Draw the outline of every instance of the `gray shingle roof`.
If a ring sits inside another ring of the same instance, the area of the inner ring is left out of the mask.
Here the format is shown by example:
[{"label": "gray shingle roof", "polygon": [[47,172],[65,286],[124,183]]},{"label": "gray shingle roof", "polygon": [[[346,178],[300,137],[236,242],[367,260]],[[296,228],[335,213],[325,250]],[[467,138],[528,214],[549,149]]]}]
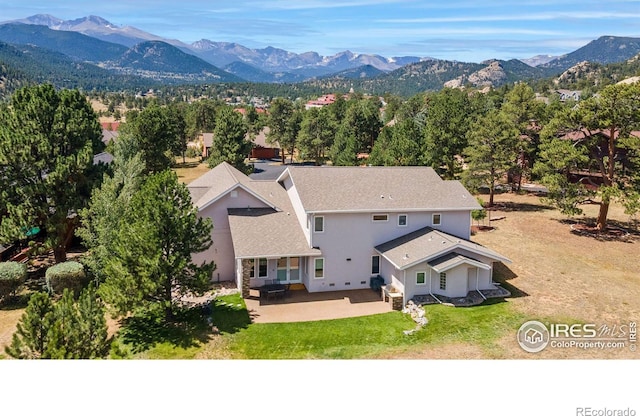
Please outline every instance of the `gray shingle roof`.
[{"label": "gray shingle roof", "polygon": [[269,200],[278,210],[267,208],[248,208],[228,209],[229,221],[234,249],[236,257],[246,258],[255,257],[313,256],[321,256],[321,251],[309,247],[287,194],[285,190],[276,182],[264,182],[254,181],[250,185],[253,190]]},{"label": "gray shingle roof", "polygon": [[436,258],[453,252],[457,249],[463,249],[500,261],[510,262],[510,260],[494,251],[478,244],[429,227],[425,227],[405,235],[382,244],[375,247],[375,250],[385,257],[400,269],[405,269],[421,262],[431,260]]},{"label": "gray shingle roof", "polygon": [[[460,264],[467,263],[479,263],[477,260],[464,255],[453,252],[445,255],[428,262],[429,265],[435,270],[439,272],[441,271],[443,272],[448,270]],[[488,268],[485,264],[482,268]]]},{"label": "gray shingle roof", "polygon": [[193,204],[199,209],[207,205],[212,201],[218,198],[239,185],[243,185],[246,189],[251,181],[250,178],[226,162],[222,163],[190,183],[187,186],[190,192]]},{"label": "gray shingle roof", "polygon": [[379,211],[402,210],[406,211],[431,209],[438,210],[466,210],[481,209],[476,200],[462,185],[459,181],[443,181],[430,167],[326,167],[290,166],[280,178],[290,175],[296,187],[305,210],[309,212],[364,211],[370,212]]}]

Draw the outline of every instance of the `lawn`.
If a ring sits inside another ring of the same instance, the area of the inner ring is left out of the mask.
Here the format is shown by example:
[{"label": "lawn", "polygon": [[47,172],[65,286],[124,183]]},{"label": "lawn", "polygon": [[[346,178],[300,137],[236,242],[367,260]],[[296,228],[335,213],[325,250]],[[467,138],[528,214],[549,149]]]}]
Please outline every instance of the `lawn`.
[{"label": "lawn", "polygon": [[230,295],[217,298],[212,309],[212,322],[218,334],[206,337],[200,336],[200,340],[180,346],[173,340],[160,340],[135,356],[136,358],[159,359],[316,359],[377,359],[394,358],[399,355],[420,354],[434,347],[439,348],[450,344],[465,345],[470,348],[479,348],[485,357],[505,358],[505,352],[498,342],[506,335],[514,334],[525,317],[515,312],[509,302],[499,302],[471,308],[456,308],[434,304],[425,308],[429,322],[425,327],[411,335],[406,335],[403,331],[415,328],[415,324],[408,315],[397,312],[361,317],[332,320],[290,323],[252,324],[248,313],[239,295]]},{"label": "lawn", "polygon": [[185,184],[188,184],[210,170],[207,164],[201,161],[201,157],[191,158],[186,158],[185,162],[184,164],[181,156],[177,156],[173,169],[176,173],[179,179],[179,181]]}]

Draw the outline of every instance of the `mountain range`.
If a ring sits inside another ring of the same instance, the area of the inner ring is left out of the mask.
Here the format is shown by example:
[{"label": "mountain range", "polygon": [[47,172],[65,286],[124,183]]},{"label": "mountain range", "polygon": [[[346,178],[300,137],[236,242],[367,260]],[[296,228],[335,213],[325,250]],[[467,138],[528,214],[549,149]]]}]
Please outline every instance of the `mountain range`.
[{"label": "mountain range", "polygon": [[[0,41],[9,44],[0,49],[0,61],[8,52],[17,63],[19,53],[25,53],[27,61],[34,53],[45,54],[32,48],[37,47],[60,55],[55,58],[56,65],[62,65],[63,56],[68,57],[70,67],[80,65],[94,76],[102,71],[129,77],[139,77],[165,83],[196,82],[219,82],[296,83],[312,80],[334,79],[337,84],[341,82],[364,85],[381,80],[385,85],[397,84],[399,89],[413,91],[463,85],[496,86],[517,80],[542,78],[558,74],[583,61],[603,64],[627,60],[640,53],[640,39],[604,36],[569,54],[559,57],[540,55],[529,59],[504,61],[490,60],[480,63],[468,63],[410,56],[388,58],[344,51],[332,56],[322,56],[313,51],[299,54],[276,48],[251,49],[236,43],[216,42],[205,39],[189,44],[173,39],[166,39],[129,26],[117,26],[98,16],[92,16],[66,21],[50,15],[42,14],[18,20],[0,23]],[[10,45],[18,49],[10,51]]]}]

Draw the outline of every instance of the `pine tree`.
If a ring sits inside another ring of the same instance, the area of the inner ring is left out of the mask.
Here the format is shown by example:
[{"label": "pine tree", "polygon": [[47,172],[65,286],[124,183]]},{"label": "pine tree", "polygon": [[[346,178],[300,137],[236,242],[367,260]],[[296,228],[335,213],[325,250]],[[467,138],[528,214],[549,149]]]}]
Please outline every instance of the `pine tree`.
[{"label": "pine tree", "polygon": [[25,311],[17,325],[17,331],[13,334],[11,344],[5,348],[6,353],[15,358],[29,359],[38,358],[49,358],[47,352],[49,341],[49,332],[54,320],[53,313],[54,306],[48,294],[43,292],[39,292],[32,295]]},{"label": "pine tree", "polygon": [[53,312],[53,322],[48,331],[48,341],[46,351],[47,358],[60,359],[70,359],[79,358],[78,351],[82,340],[79,335],[78,329],[79,325],[79,321],[72,290],[64,289],[62,296],[54,305]]},{"label": "pine tree", "polygon": [[208,162],[210,168],[212,168],[225,161],[232,165],[237,169],[243,172],[250,173],[252,168],[246,164],[245,160],[249,155],[251,148],[251,143],[246,140],[247,128],[241,114],[235,111],[230,106],[225,106],[219,111],[215,129],[213,133],[213,144]]},{"label": "pine tree", "polygon": [[137,309],[157,305],[164,309],[166,318],[170,320],[173,314],[174,294],[191,292],[201,294],[208,288],[215,265],[211,262],[198,265],[192,263],[191,254],[206,250],[211,244],[211,220],[198,217],[196,208],[192,205],[189,192],[184,184],[180,184],[174,172],[166,171],[149,176],[138,192],[133,196],[124,221],[126,225],[117,230],[111,255],[105,266],[106,279],[99,289],[101,296],[114,310],[115,314],[122,316]]},{"label": "pine tree", "polygon": [[47,245],[54,250],[56,261],[60,262],[66,260],[66,248],[72,236],[77,219],[72,215],[87,204],[92,188],[96,186],[101,178],[101,168],[93,165],[93,155],[102,151],[101,131],[97,116],[84,96],[76,90],[65,90],[58,92],[50,84],[22,88],[15,92],[10,103],[0,114],[0,207],[4,208],[0,220],[0,239],[10,241],[24,237],[25,231],[37,226],[47,231]]},{"label": "pine tree", "polygon": [[97,295],[97,293],[93,286],[89,286],[81,294],[77,302],[78,324],[77,330],[80,341],[77,350],[77,358],[84,359],[99,358],[105,356],[109,347],[108,330],[105,316],[106,310],[103,302]]}]

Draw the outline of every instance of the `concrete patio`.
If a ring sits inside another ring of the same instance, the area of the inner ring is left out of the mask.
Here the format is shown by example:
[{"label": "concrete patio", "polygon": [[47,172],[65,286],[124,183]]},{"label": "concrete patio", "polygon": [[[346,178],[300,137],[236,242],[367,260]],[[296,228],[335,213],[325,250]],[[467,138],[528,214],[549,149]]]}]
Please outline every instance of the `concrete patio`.
[{"label": "concrete patio", "polygon": [[259,289],[251,289],[249,297],[244,299],[250,315],[254,323],[298,322],[334,319],[362,316],[391,312],[391,305],[382,301],[379,294],[370,289],[362,289],[342,291],[309,293],[305,290],[290,290],[284,298],[272,299],[261,299]]}]

